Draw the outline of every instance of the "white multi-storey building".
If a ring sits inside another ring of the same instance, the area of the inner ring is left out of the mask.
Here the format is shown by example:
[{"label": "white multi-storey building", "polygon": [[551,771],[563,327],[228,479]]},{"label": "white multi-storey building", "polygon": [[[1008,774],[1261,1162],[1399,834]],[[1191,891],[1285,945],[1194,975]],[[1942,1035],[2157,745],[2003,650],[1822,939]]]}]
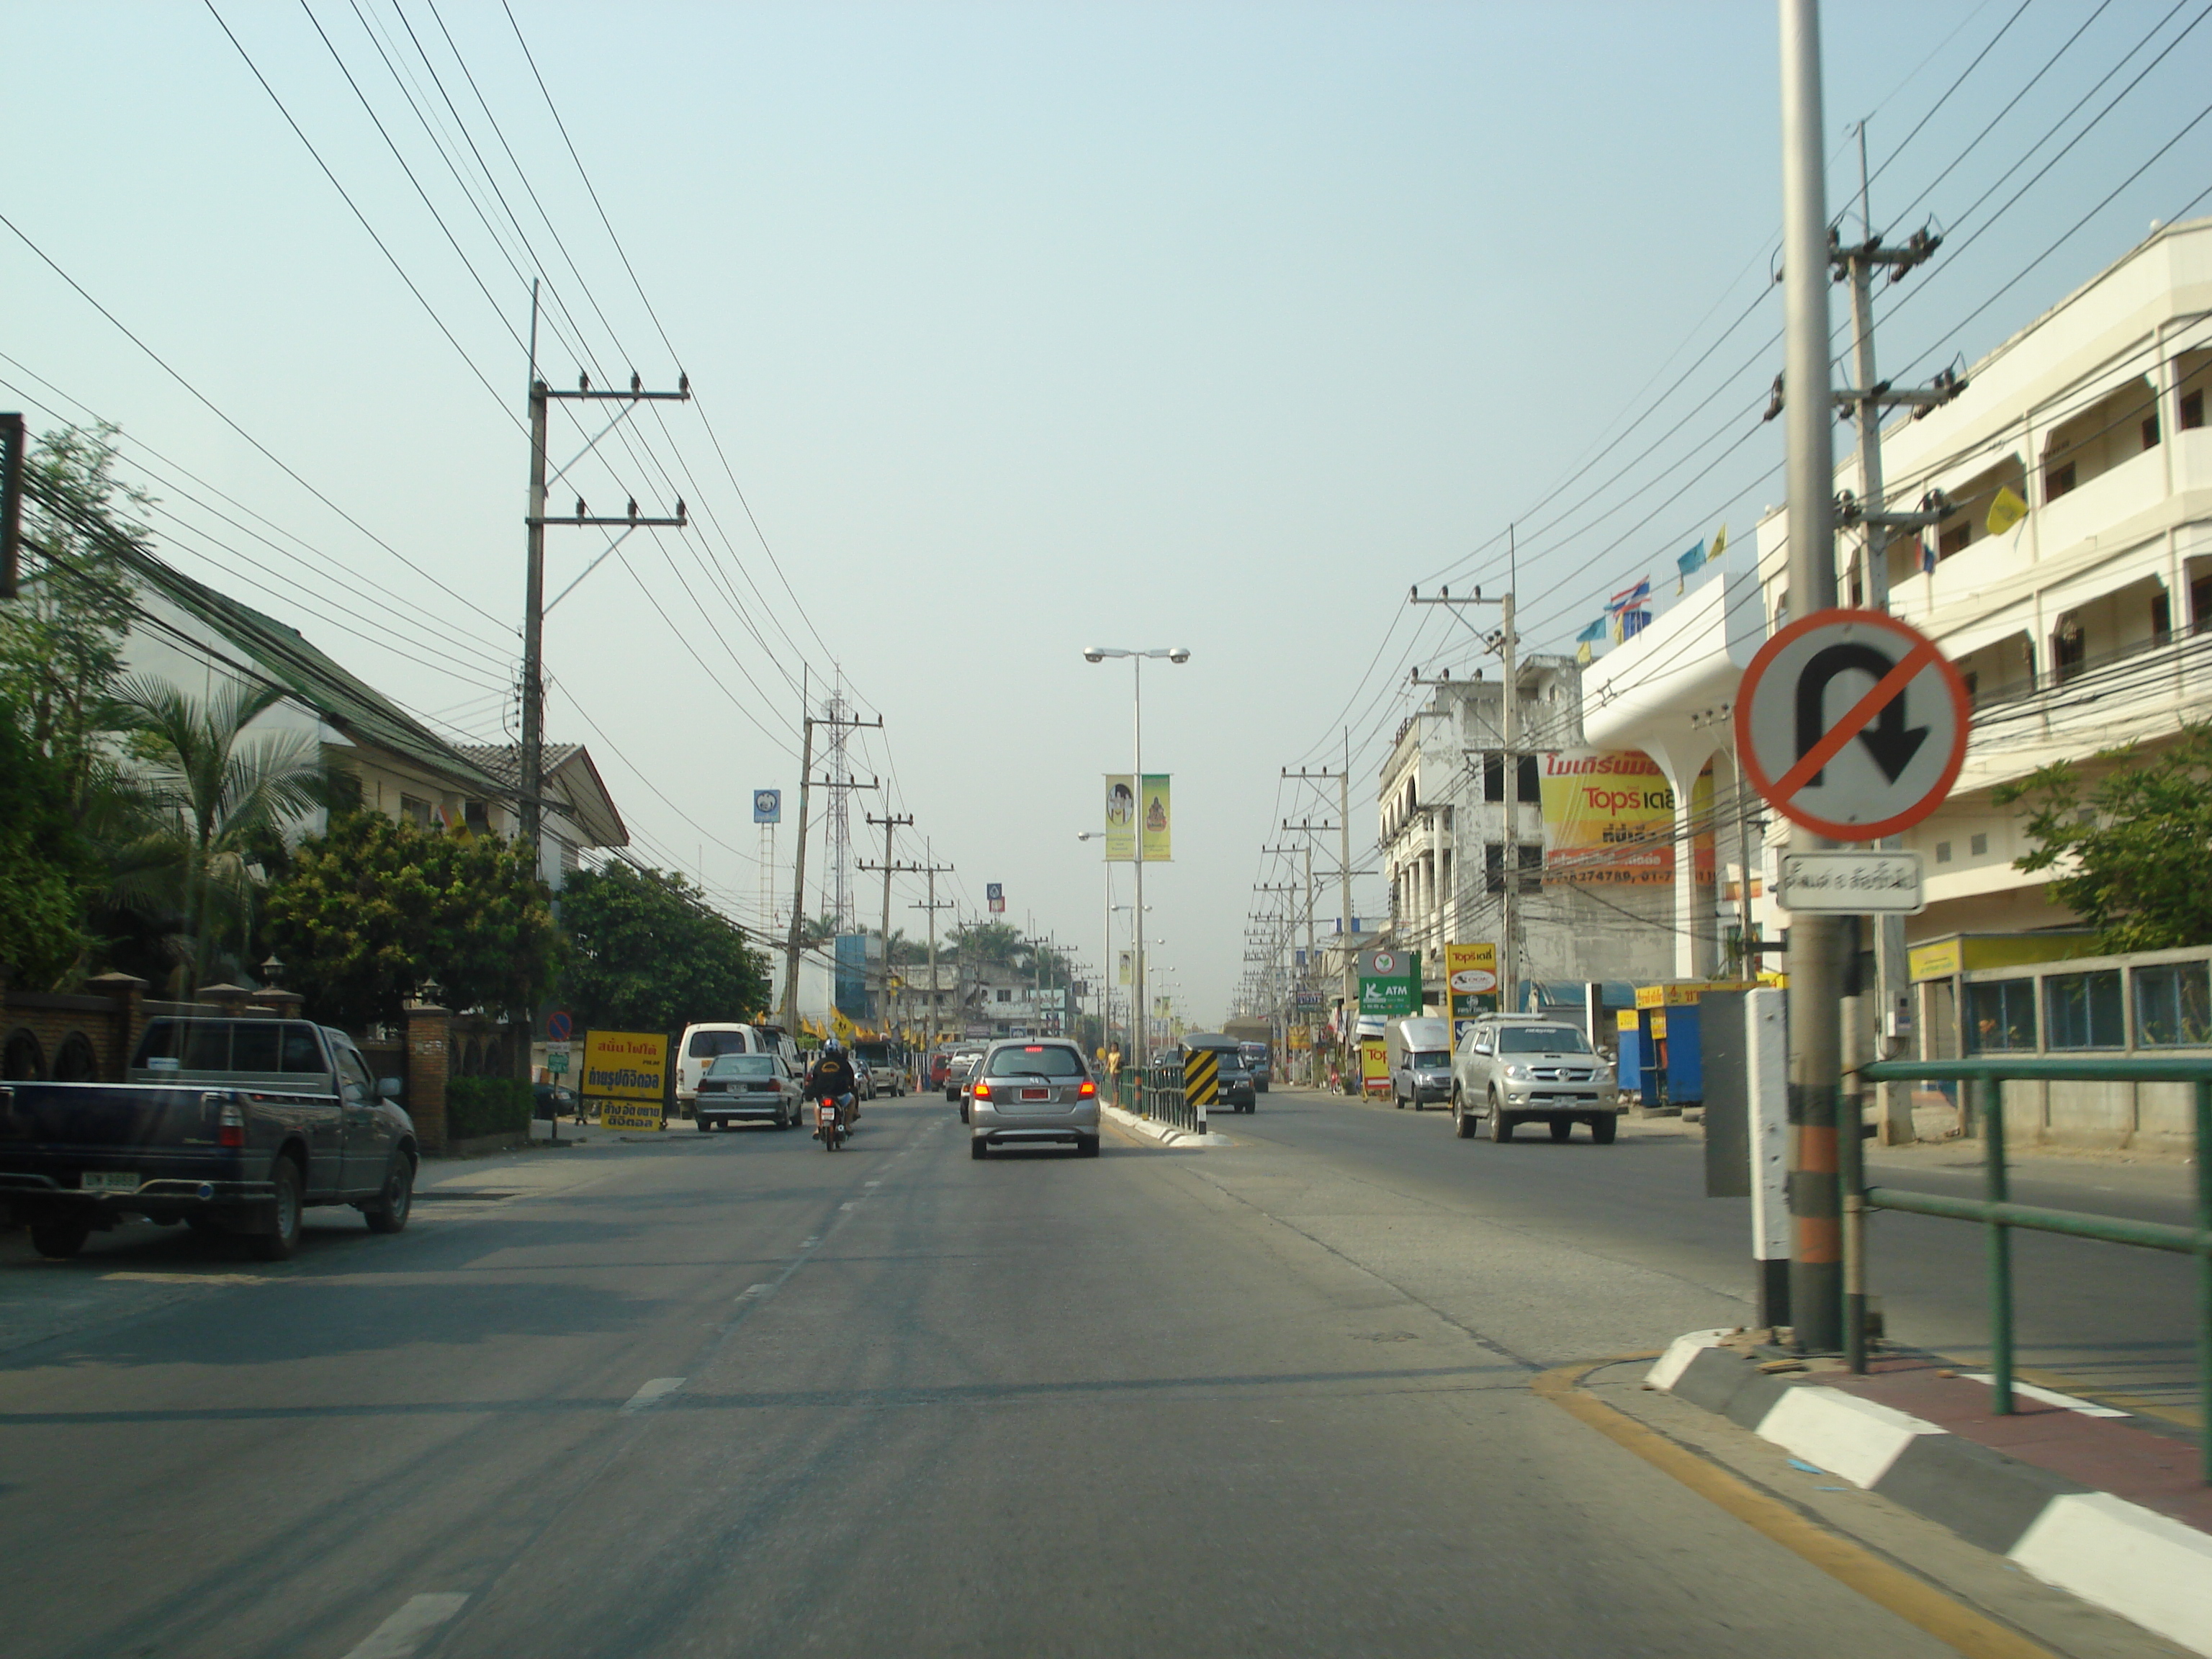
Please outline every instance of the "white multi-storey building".
[{"label": "white multi-storey building", "polygon": [[[2204,427],[2204,390],[2212,380],[2212,219],[2164,228],[1970,368],[1965,393],[1921,419],[1898,418],[1883,434],[1887,503],[1896,512],[1939,490],[1950,512],[1925,538],[1895,540],[1887,550],[1891,610],[1934,638],[1962,672],[1973,701],[1973,726],[1965,767],[1948,802],[1905,838],[1925,854],[1929,906],[1910,926],[1911,939],[2053,928],[2073,919],[2047,897],[2048,874],[2020,872],[2022,811],[1996,805],[1996,789],[2054,760],[2088,763],[2112,747],[2172,739],[2184,722],[2212,714],[2212,432]],[[1727,713],[1749,657],[1784,614],[1789,524],[1778,508],[1759,526],[1756,569],[1711,574],[1638,637],[1584,672],[1583,722],[1592,745],[1649,752],[1675,786],[1678,835],[1716,834],[1727,866],[1745,863],[1731,836],[1736,787]],[[1723,923],[1686,887],[1677,888],[1677,972],[1701,975],[1719,964]],[[1844,603],[1864,599],[1863,538],[1846,531],[1837,540]],[[1717,811],[1693,822],[1692,783],[1710,768]],[[1837,471],[1837,489],[1862,493],[1855,450]],[[1768,931],[1786,920],[1760,900]]]}]

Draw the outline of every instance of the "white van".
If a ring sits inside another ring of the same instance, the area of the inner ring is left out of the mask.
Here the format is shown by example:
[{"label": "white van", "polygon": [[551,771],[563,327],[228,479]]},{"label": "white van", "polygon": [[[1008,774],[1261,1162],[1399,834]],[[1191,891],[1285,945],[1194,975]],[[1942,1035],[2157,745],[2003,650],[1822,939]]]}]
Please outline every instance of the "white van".
[{"label": "white van", "polygon": [[689,1116],[693,1113],[699,1079],[714,1058],[725,1054],[756,1054],[775,1052],[772,1044],[751,1024],[734,1023],[694,1024],[684,1029],[678,1048],[676,1094],[679,1115]]},{"label": "white van", "polygon": [[1417,1112],[1430,1102],[1448,1105],[1451,1091],[1452,1046],[1449,1020],[1436,1017],[1410,1016],[1390,1020],[1386,1031],[1394,1105],[1401,1109],[1409,1102]]}]

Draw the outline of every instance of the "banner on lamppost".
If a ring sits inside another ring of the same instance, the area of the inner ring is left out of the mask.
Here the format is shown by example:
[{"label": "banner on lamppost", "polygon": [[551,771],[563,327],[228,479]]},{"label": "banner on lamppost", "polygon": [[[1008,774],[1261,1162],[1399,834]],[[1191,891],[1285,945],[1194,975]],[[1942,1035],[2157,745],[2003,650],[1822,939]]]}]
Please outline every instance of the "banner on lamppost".
[{"label": "banner on lamppost", "polygon": [[1124,949],[1118,951],[1118,985],[1129,987],[1133,981],[1133,950]]},{"label": "banner on lamppost", "polygon": [[1137,811],[1133,775],[1109,774],[1104,777],[1104,859],[1109,861],[1132,861],[1135,859]]},{"label": "banner on lamppost", "polygon": [[1143,862],[1171,862],[1171,794],[1170,774],[1146,774],[1141,792],[1138,791],[1133,774],[1104,775],[1104,804],[1105,859],[1109,861],[1135,861],[1141,826]]},{"label": "banner on lamppost", "polygon": [[1171,861],[1171,796],[1170,775],[1146,775],[1141,798],[1143,861],[1149,863]]}]

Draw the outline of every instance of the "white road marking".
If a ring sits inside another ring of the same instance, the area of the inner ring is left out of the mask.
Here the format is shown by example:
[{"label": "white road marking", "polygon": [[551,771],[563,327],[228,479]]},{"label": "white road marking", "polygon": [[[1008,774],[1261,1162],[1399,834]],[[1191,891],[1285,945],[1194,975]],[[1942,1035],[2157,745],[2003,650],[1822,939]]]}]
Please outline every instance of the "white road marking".
[{"label": "white road marking", "polygon": [[864,1183],[866,1187],[872,1188],[878,1187],[883,1184],[881,1179],[869,1180]]},{"label": "white road marking", "polygon": [[684,1377],[664,1377],[651,1380],[642,1384],[621,1409],[625,1413],[635,1413],[650,1408],[682,1388],[687,1380]]},{"label": "white road marking", "polygon": [[433,1631],[455,1616],[471,1598],[466,1593],[432,1593],[416,1595],[380,1625],[369,1636],[347,1653],[343,1659],[409,1659]]},{"label": "white road marking", "polygon": [[226,1285],[268,1283],[267,1276],[248,1273],[204,1273],[191,1272],[118,1272],[100,1274],[102,1280],[162,1284],[193,1283]]},{"label": "white road marking", "polygon": [[848,1201],[841,1204],[840,1208],[841,1212],[850,1212],[857,1207],[857,1201]]},{"label": "white road marking", "polygon": [[[2013,1385],[2014,1392],[2045,1403],[2094,1417],[2118,1419],[2129,1416],[2127,1412],[2096,1404],[2074,1396],[2016,1380]],[[1962,1372],[1961,1376],[1994,1388],[1995,1379],[1992,1373]]]},{"label": "white road marking", "polygon": [[763,1296],[770,1292],[774,1287],[770,1283],[757,1283],[748,1286],[744,1291],[741,1293],[741,1297]]}]

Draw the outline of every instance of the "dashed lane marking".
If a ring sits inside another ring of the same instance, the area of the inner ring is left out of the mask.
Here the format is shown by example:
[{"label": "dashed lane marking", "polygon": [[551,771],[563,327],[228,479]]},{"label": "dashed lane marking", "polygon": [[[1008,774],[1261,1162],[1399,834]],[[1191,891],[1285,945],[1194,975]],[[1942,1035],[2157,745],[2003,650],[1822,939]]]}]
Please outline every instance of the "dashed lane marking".
[{"label": "dashed lane marking", "polygon": [[664,1377],[651,1380],[641,1385],[621,1409],[625,1413],[633,1413],[650,1409],[681,1389],[688,1379],[684,1377]]},{"label": "dashed lane marking", "polygon": [[464,1593],[432,1593],[415,1595],[344,1656],[344,1659],[410,1659],[433,1632],[458,1614],[471,1597]]}]

